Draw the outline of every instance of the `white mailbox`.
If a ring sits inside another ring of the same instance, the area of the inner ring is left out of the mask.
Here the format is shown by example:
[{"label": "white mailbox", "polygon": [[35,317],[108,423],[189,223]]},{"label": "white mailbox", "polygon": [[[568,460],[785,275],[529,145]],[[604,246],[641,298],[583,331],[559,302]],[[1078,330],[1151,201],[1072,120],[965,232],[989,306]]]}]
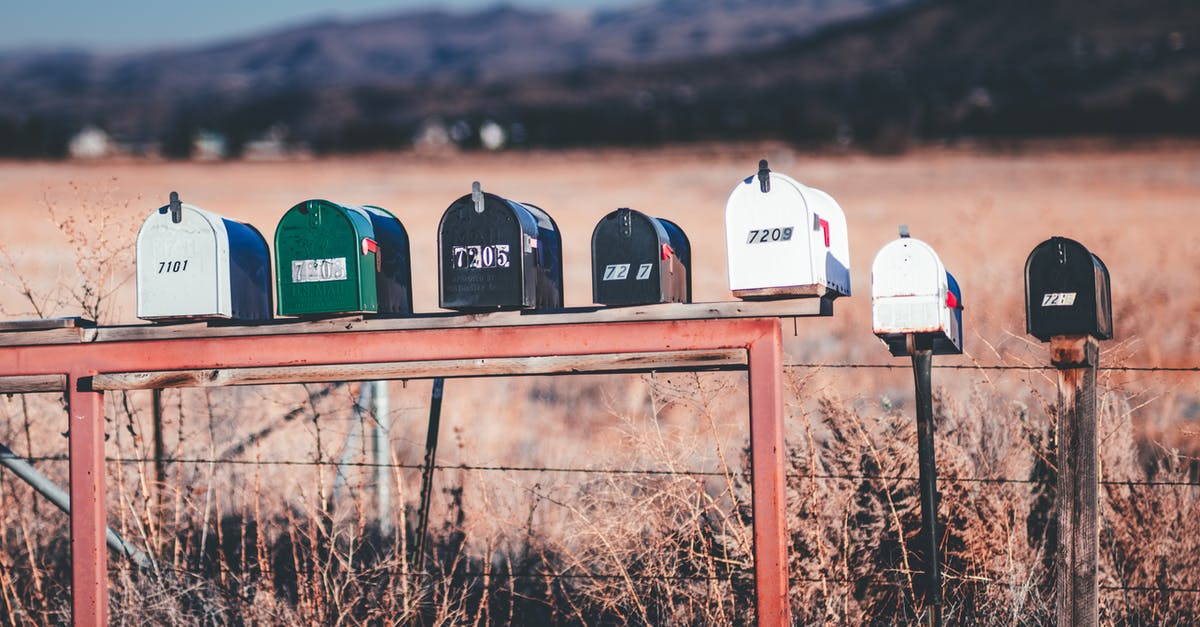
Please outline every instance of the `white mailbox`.
[{"label": "white mailbox", "polygon": [[271,319],[271,261],[266,241],[254,227],[227,219],[194,206],[181,203],[173,191],[169,204],[152,212],[142,225],[136,240],[136,265],[137,317],[150,320],[191,319],[226,319],[250,321]]},{"label": "white mailbox", "polygon": [[745,299],[762,299],[796,297],[827,297],[849,296],[851,292],[849,268],[848,235],[845,216],[834,199],[822,191],[808,187],[785,175],[771,172],[763,159],[757,174],[745,179],[735,187],[728,200],[725,213],[729,283],[734,296]]},{"label": "white mailbox", "polygon": [[[947,272],[936,252],[925,242],[909,237],[903,226],[900,238],[885,245],[875,256],[872,267],[872,304],[874,333],[886,343],[894,356],[910,355],[910,348],[932,349],[934,354],[960,354],[962,350],[962,305],[960,288],[951,274]],[[913,346],[909,346],[907,340],[908,335],[913,336]]]}]

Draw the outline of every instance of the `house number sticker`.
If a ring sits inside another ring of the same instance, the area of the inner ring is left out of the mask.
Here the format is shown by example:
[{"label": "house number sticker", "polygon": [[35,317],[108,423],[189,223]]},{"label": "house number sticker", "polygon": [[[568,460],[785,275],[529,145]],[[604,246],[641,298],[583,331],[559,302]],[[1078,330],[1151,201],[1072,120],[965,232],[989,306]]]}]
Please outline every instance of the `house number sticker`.
[{"label": "house number sticker", "polygon": [[337,258],[296,260],[292,260],[292,283],[301,283],[335,281],[347,280],[346,257]]},{"label": "house number sticker", "polygon": [[[607,281],[624,280],[628,278],[630,272],[631,264],[610,264],[605,266],[605,271],[601,281]],[[652,272],[653,264],[649,263],[639,265],[635,276],[635,280],[644,280],[649,278]]]},{"label": "house number sticker", "polygon": [[794,227],[784,227],[782,228],[774,228],[754,229],[750,230],[746,243],[751,244],[784,241],[789,241],[792,237],[794,231]]},{"label": "house number sticker", "polygon": [[168,273],[176,273],[186,271],[188,263],[187,259],[180,260],[164,261],[159,262],[158,271],[159,274]]},{"label": "house number sticker", "polygon": [[1048,293],[1044,295],[1042,302],[1042,307],[1055,306],[1072,306],[1075,301],[1077,292],[1069,293]]},{"label": "house number sticker", "polygon": [[610,264],[605,266],[605,271],[602,280],[605,281],[622,280],[628,277],[630,268],[630,264]]},{"label": "house number sticker", "polygon": [[456,245],[452,247],[452,265],[456,268],[505,268],[510,267],[510,260],[509,256],[510,246],[506,244],[497,244],[495,245],[474,245],[460,246]]}]

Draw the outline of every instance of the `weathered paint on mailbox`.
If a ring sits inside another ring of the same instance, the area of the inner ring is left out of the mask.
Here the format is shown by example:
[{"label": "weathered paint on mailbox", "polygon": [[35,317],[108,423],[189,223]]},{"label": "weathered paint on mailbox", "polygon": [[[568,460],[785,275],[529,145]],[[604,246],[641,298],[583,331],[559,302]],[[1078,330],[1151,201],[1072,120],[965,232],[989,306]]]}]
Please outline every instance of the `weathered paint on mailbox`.
[{"label": "weathered paint on mailbox", "polygon": [[1055,335],[1090,335],[1101,340],[1111,339],[1113,333],[1110,280],[1108,271],[1104,263],[1079,242],[1064,237],[1052,237],[1035,247],[1027,258],[1025,272],[1027,332],[1045,342]]},{"label": "weathered paint on mailbox", "polygon": [[370,313],[411,314],[411,270],[407,236],[400,222],[386,210],[371,206],[345,206],[323,200],[310,200],[298,204],[287,211],[278,224],[275,235],[278,306],[280,315],[311,315],[349,313]]},{"label": "weathered paint on mailbox", "polygon": [[931,348],[935,354],[960,354],[962,350],[962,296],[957,282],[945,268],[938,255],[927,243],[911,237],[904,236],[884,246],[875,256],[872,266],[872,294],[873,330],[888,346],[893,355],[901,356],[910,354],[907,336],[913,336],[913,349]]},{"label": "weathered paint on mailbox", "polygon": [[561,235],[551,215],[534,205],[516,202],[482,191],[476,182],[472,192],[454,201],[443,214],[438,228],[439,272],[439,306],[448,309],[475,310],[502,309],[559,309],[563,303]]},{"label": "weathered paint on mailbox", "polygon": [[593,301],[598,304],[613,305],[633,305],[675,302],[691,302],[691,267],[690,244],[685,234],[676,224],[661,218],[654,218],[634,210],[623,208],[612,212],[602,218],[593,231],[591,248],[592,260]]},{"label": "weathered paint on mailbox", "polygon": [[848,235],[844,213],[834,199],[824,192],[804,185],[785,175],[770,171],[764,159],[757,174],[747,178],[735,187],[727,202],[725,218],[730,288],[735,296],[746,299],[849,296],[851,292],[849,268]]},{"label": "weathered paint on mailbox", "polygon": [[143,223],[136,240],[137,317],[150,320],[219,319],[254,321],[271,319],[270,255],[265,239],[253,226],[230,220],[192,205],[179,202],[177,194],[172,193],[170,203],[152,212]]}]

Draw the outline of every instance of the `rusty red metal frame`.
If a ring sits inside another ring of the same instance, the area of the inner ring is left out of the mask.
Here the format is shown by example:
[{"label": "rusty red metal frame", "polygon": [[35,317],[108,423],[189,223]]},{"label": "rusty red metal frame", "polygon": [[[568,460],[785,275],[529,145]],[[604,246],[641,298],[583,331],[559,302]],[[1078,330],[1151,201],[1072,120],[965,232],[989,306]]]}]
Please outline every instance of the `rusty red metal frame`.
[{"label": "rusty red metal frame", "polygon": [[103,394],[89,389],[89,376],[115,372],[318,365],[687,351],[746,348],[748,354],[757,618],[760,625],[789,625],[782,375],[782,339],[779,318],[709,319],[400,330],[178,338],[0,347],[0,376],[67,375],[68,381],[73,621],[77,625],[107,624],[106,507]]}]

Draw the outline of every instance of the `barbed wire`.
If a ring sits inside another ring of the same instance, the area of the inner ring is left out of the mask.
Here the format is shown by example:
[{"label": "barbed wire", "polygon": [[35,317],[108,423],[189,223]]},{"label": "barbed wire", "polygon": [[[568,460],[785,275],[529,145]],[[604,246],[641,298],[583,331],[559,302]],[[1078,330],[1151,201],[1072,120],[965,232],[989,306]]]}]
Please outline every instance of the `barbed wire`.
[{"label": "barbed wire", "polygon": [[[434,470],[459,470],[475,472],[511,472],[651,476],[724,477],[727,473],[714,470],[581,467],[456,464],[434,464]],[[201,458],[106,457],[106,463],[127,464],[160,463],[172,464],[318,467],[336,466],[358,468],[386,468],[410,470],[423,470],[424,465],[416,463],[390,463],[357,461],[343,462],[332,460],[258,460]],[[918,482],[920,477],[905,475],[829,474],[786,473],[786,479]],[[937,481],[946,483],[1037,484],[1047,482],[1032,478],[953,476],[939,476]],[[1164,486],[1187,487],[1200,487],[1200,481],[1170,480],[1123,480],[1099,480],[1100,485],[1139,487]],[[29,463],[69,461],[69,457],[64,455],[22,457]],[[727,474],[741,474],[735,470]]]}]

